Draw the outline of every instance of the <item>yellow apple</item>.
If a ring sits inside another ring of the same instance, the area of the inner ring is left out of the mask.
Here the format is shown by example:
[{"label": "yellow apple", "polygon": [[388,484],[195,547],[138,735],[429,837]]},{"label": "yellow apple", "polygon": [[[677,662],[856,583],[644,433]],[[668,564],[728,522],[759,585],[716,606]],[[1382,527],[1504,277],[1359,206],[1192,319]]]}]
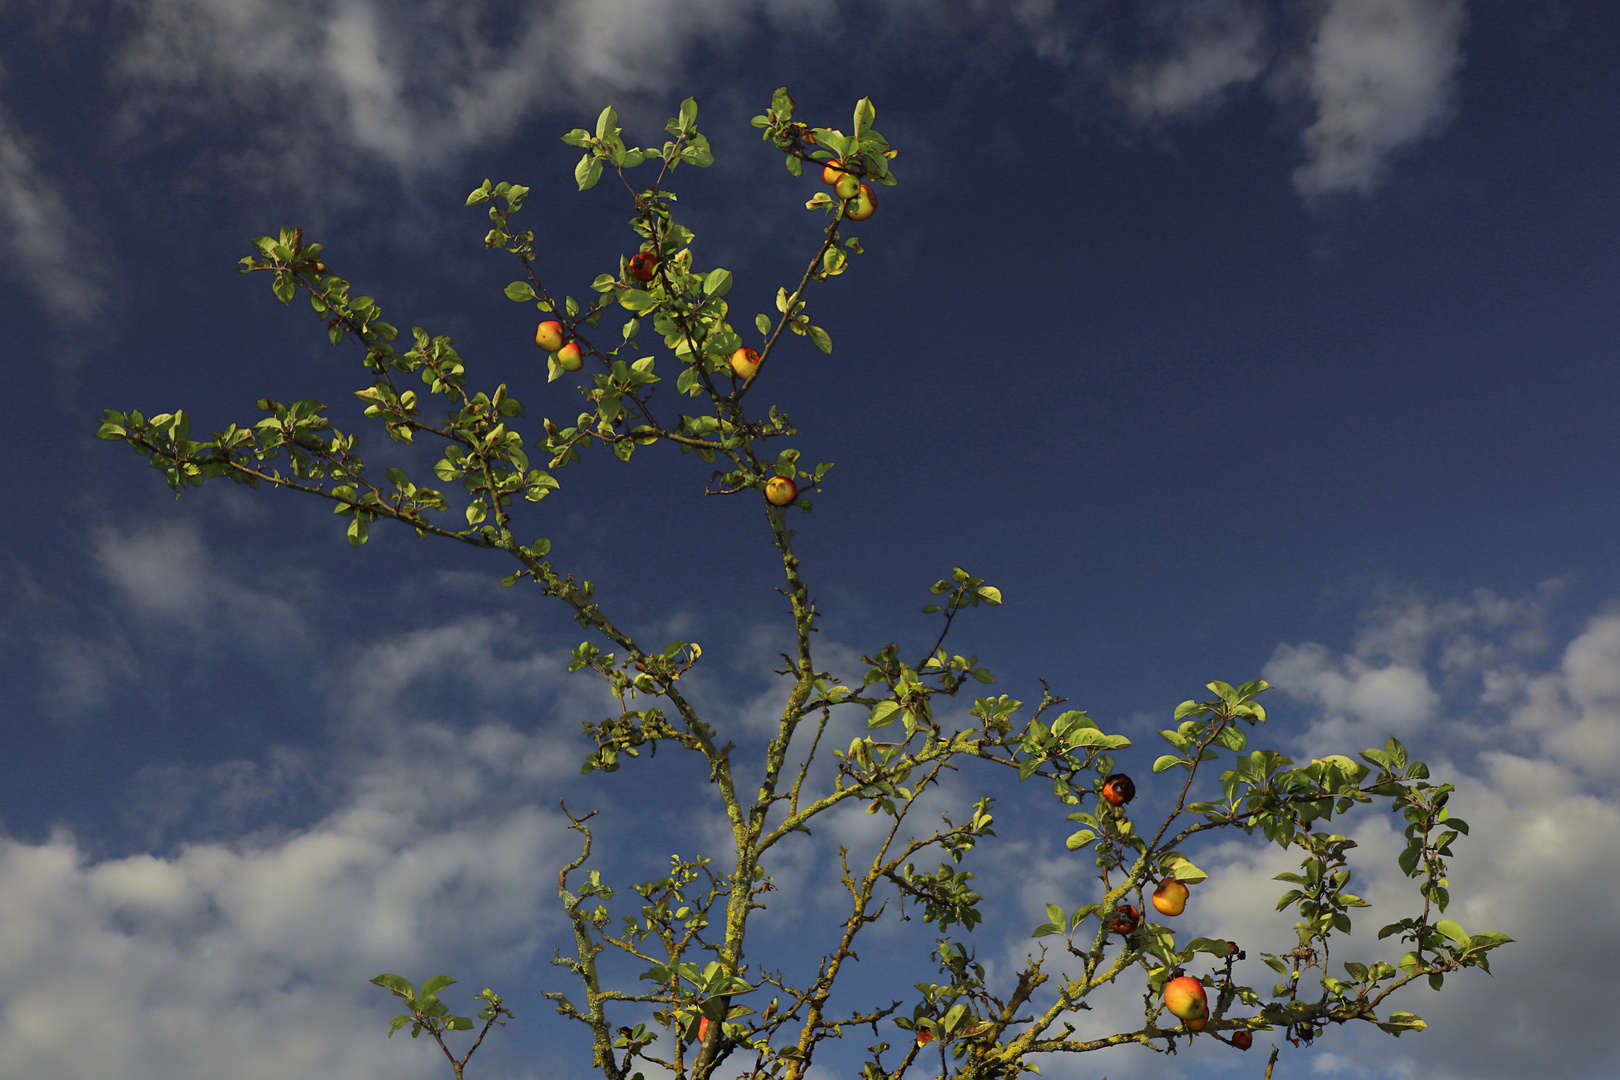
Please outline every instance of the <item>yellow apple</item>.
[{"label": "yellow apple", "polygon": [[1185,909],[1188,893],[1187,887],[1172,877],[1167,877],[1160,884],[1151,897],[1154,908],[1160,913],[1167,916],[1179,916]]},{"label": "yellow apple", "polygon": [[861,186],[859,179],[855,175],[844,173],[838,177],[834,187],[834,192],[841,199],[847,200],[854,198],[859,194]]},{"label": "yellow apple", "polygon": [[535,341],[537,345],[545,351],[554,353],[561,348],[564,340],[564,328],[558,321],[542,321],[538,326]]},{"label": "yellow apple", "polygon": [[791,478],[781,476],[777,476],[770,479],[765,486],[765,495],[768,502],[775,506],[784,507],[794,501],[798,493],[797,485]]},{"label": "yellow apple", "polygon": [[1168,981],[1163,993],[1164,1006],[1173,1015],[1185,1022],[1207,1019],[1208,1013],[1207,996],[1199,980],[1190,976],[1182,976]]},{"label": "yellow apple", "polygon": [[737,377],[748,380],[754,377],[760,365],[760,354],[752,348],[743,347],[736,350],[730,357],[730,365]]},{"label": "yellow apple", "polygon": [[575,372],[581,369],[583,362],[583,357],[580,345],[576,342],[569,342],[558,349],[555,355],[559,367],[568,372]]},{"label": "yellow apple", "polygon": [[848,203],[845,215],[849,220],[862,221],[872,216],[875,212],[877,205],[877,200],[875,194],[867,184],[861,184],[857,195]]},{"label": "yellow apple", "polygon": [[836,162],[830,162],[824,166],[822,174],[822,181],[829,186],[835,186],[840,177],[847,175],[844,169]]}]

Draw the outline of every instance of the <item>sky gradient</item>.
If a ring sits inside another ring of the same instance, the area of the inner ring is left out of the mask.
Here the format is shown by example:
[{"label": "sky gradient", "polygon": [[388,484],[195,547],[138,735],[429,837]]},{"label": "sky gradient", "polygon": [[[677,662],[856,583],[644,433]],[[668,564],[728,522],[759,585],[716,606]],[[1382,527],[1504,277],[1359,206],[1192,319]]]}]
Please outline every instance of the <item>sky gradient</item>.
[{"label": "sky gradient", "polygon": [[[1338,1030],[1278,1068],[1342,1078],[1616,1076],[1602,986],[1620,955],[1620,397],[1617,206],[1620,9],[1599,0],[1224,0],[839,3],[834,0],[577,0],[444,5],[250,0],[0,3],[0,351],[14,404],[0,484],[11,526],[1,538],[0,1076],[157,1078],[448,1075],[422,1042],[382,1038],[393,1009],[370,975],[448,973],[506,994],[519,1019],[473,1060],[477,1078],[586,1077],[589,1052],[540,999],[560,937],[554,874],[575,848],[555,805],[602,809],[602,847],[619,844],[626,883],[722,838],[701,782],[674,767],[580,778],[580,721],[605,716],[606,697],[563,670],[580,633],[561,606],[495,584],[506,566],[382,527],[356,552],[326,507],[288,495],[212,485],[180,500],[128,449],[91,438],[101,409],[190,410],[200,431],[256,420],[255,398],[320,397],[341,429],[360,431],[358,356],[234,267],[253,237],[296,223],[392,322],[445,335],[538,417],[576,414],[567,379],[547,386],[529,309],[500,295],[514,268],[481,248],[486,219],[461,204],[484,177],[528,183],[542,278],[576,296],[634,246],[622,191],[577,192],[562,134],[614,104],[631,144],[662,143],[662,121],[692,94],[719,163],[673,177],[700,264],[734,271],[733,324],[746,325],[815,250],[821,221],[748,120],[785,83],[811,123],[845,127],[855,99],[870,94],[900,182],[858,232],[869,253],[810,298],[834,354],[792,341],[758,388],[792,415],[807,460],[838,462],[798,532],[829,666],[848,677],[884,642],[927,647],[926,586],[959,564],[1003,589],[1004,607],[973,613],[954,644],[998,673],[997,691],[1038,699],[1040,679],[1137,743],[1120,758],[1144,789],[1142,817],[1170,796],[1144,782],[1173,708],[1212,679],[1272,681],[1264,739],[1298,758],[1364,749],[1395,733],[1445,781],[1473,830],[1453,866],[1453,918],[1518,938],[1479,973],[1405,996],[1430,1030],[1403,1038]],[[623,466],[600,452],[569,468],[535,520],[561,568],[598,581],[608,610],[639,634],[703,643],[693,693],[745,743],[780,703],[778,574],[756,504],[701,496],[708,469],[660,448]],[[1046,901],[1089,898],[1053,806],[1001,788],[1007,824],[977,878],[1000,921],[977,938],[994,971],[1016,964]],[[1287,949],[1291,916],[1271,914],[1279,853],[1229,840],[1197,860],[1211,874],[1184,928]],[[1257,1075],[1268,1035],[1246,1057],[1212,1044],[1169,1059],[1130,1050],[1049,1067],[1045,1076]],[[1351,823],[1371,930],[1405,910],[1392,823],[1372,814]],[[789,856],[765,929],[785,942],[837,911],[820,862]],[[857,813],[827,834],[859,845],[871,825]],[[369,438],[374,469],[404,453]],[[1096,1021],[1131,1023],[1118,1001]]]}]

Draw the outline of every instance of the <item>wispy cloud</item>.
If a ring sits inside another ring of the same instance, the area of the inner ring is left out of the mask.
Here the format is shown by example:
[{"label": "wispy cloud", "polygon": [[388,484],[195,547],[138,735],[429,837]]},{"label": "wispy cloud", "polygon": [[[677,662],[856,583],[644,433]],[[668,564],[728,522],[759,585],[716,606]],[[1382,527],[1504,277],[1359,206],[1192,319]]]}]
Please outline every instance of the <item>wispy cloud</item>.
[{"label": "wispy cloud", "polygon": [[1300,135],[1309,160],[1294,173],[1295,188],[1307,198],[1344,193],[1368,194],[1383,182],[1391,159],[1404,149],[1435,133],[1451,115],[1462,56],[1460,41],[1467,20],[1463,0],[1331,0],[1317,26],[1305,63],[1305,89],[1315,106],[1315,119]]},{"label": "wispy cloud", "polygon": [[[761,25],[819,39],[842,27],[837,0],[580,0],[510,5],[479,3],[402,10],[376,1],[143,0],[136,29],[115,65],[132,131],[185,115],[199,125],[229,125],[255,133],[226,151],[246,175],[308,178],[313,189],[324,161],[380,163],[405,175],[439,168],[463,152],[496,143],[540,111],[560,107],[591,109],[611,96],[625,113],[676,87],[695,45],[712,53]],[[1134,7],[1118,21],[1045,0],[1000,4],[974,3],[948,6],[928,32],[961,34],[963,49],[992,22],[1038,62],[1052,65],[1059,77],[1115,96],[1131,119],[1143,125],[1198,118],[1215,110],[1233,89],[1279,72],[1314,108],[1301,134],[1308,160],[1294,176],[1305,196],[1375,190],[1395,153],[1438,130],[1450,112],[1460,55],[1465,0],[1329,0],[1308,39],[1275,32],[1279,8],[1262,0],[1191,0]],[[897,41],[913,41],[922,9],[909,1],[868,14]]]},{"label": "wispy cloud", "polygon": [[107,295],[90,268],[86,231],[70,209],[60,186],[39,163],[31,143],[0,103],[0,263],[17,283],[30,289],[44,308],[57,318],[82,322],[100,312]]},{"label": "wispy cloud", "polygon": [[1196,0],[1196,2],[1150,8],[1150,18],[1164,27],[1168,45],[1162,54],[1135,62],[1116,78],[1115,88],[1136,120],[1148,122],[1197,116],[1218,105],[1230,88],[1252,82],[1268,68],[1267,29],[1264,8],[1245,0]]}]

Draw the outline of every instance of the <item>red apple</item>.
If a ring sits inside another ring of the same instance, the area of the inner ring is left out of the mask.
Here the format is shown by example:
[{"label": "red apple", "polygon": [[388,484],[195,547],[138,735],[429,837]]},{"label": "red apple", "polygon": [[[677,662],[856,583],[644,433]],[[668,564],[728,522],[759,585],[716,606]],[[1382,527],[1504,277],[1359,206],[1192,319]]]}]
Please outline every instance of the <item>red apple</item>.
[{"label": "red apple", "polygon": [[730,359],[730,364],[734,373],[740,378],[748,380],[755,376],[760,364],[760,354],[752,348],[743,347],[735,350]]},{"label": "red apple", "polygon": [[1110,932],[1127,937],[1136,932],[1140,924],[1141,914],[1140,910],[1133,905],[1125,904],[1116,908],[1110,926]]},{"label": "red apple", "polygon": [[918,1046],[923,1046],[932,1041],[933,1036],[930,1031],[925,1029],[917,1033],[916,1039]]},{"label": "red apple", "polygon": [[1199,980],[1190,976],[1182,976],[1168,981],[1163,993],[1165,1008],[1183,1022],[1206,1019],[1208,1015],[1207,995]]},{"label": "red apple", "polygon": [[1153,905],[1158,912],[1167,916],[1178,916],[1184,912],[1189,890],[1186,886],[1172,877],[1167,877],[1160,884],[1151,896]]},{"label": "red apple", "polygon": [[861,184],[857,196],[848,203],[844,216],[851,220],[860,221],[866,220],[874,214],[877,206],[877,200],[875,194],[867,184]]},{"label": "red apple", "polygon": [[581,369],[583,362],[583,355],[580,345],[576,342],[569,342],[560,347],[555,354],[559,367],[568,372],[575,372]]},{"label": "red apple", "polygon": [[784,507],[794,501],[798,493],[797,485],[792,479],[782,476],[776,476],[767,481],[765,488],[765,496],[768,502],[775,506]]},{"label": "red apple", "polygon": [[701,1016],[698,1028],[697,1040],[700,1044],[704,1042],[709,1024],[709,1020],[707,1016]]},{"label": "red apple", "polygon": [[1198,1032],[1203,1030],[1207,1026],[1208,1020],[1207,1016],[1184,1021],[1184,1026],[1191,1031]]},{"label": "red apple", "polygon": [[1106,778],[1101,790],[1102,796],[1110,805],[1117,808],[1133,800],[1136,793],[1133,781],[1128,775],[1121,773],[1115,773]]},{"label": "red apple", "polygon": [[564,328],[558,321],[542,321],[538,326],[535,339],[536,344],[545,351],[554,353],[562,346],[564,339]]},{"label": "red apple", "polygon": [[659,262],[658,258],[650,252],[640,252],[629,259],[628,270],[631,276],[644,283],[651,281],[655,275]]},{"label": "red apple", "polygon": [[1246,1051],[1253,1045],[1253,1039],[1251,1033],[1246,1030],[1238,1030],[1233,1033],[1231,1040],[1232,1044],[1239,1049]]}]

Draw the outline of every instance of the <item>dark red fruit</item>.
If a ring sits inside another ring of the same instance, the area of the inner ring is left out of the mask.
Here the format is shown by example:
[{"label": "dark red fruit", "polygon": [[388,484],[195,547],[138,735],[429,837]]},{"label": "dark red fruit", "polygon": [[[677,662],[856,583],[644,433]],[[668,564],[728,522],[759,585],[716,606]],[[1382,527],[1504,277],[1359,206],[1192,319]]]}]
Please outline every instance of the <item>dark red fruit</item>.
[{"label": "dark red fruit", "polygon": [[649,252],[641,252],[631,257],[629,261],[629,274],[643,283],[650,282],[655,275],[659,262],[656,256]]},{"label": "dark red fruit", "polygon": [[1127,937],[1136,932],[1140,924],[1141,916],[1140,910],[1134,906],[1129,904],[1116,907],[1110,927],[1110,932]]},{"label": "dark red fruit", "polygon": [[1121,773],[1111,774],[1106,778],[1102,787],[1102,796],[1110,805],[1117,808],[1133,800],[1136,794],[1136,790],[1133,782],[1128,775]]},{"label": "dark red fruit", "polygon": [[1239,1049],[1246,1051],[1252,1046],[1253,1042],[1252,1034],[1245,1030],[1239,1030],[1234,1032],[1231,1038],[1232,1044]]}]

